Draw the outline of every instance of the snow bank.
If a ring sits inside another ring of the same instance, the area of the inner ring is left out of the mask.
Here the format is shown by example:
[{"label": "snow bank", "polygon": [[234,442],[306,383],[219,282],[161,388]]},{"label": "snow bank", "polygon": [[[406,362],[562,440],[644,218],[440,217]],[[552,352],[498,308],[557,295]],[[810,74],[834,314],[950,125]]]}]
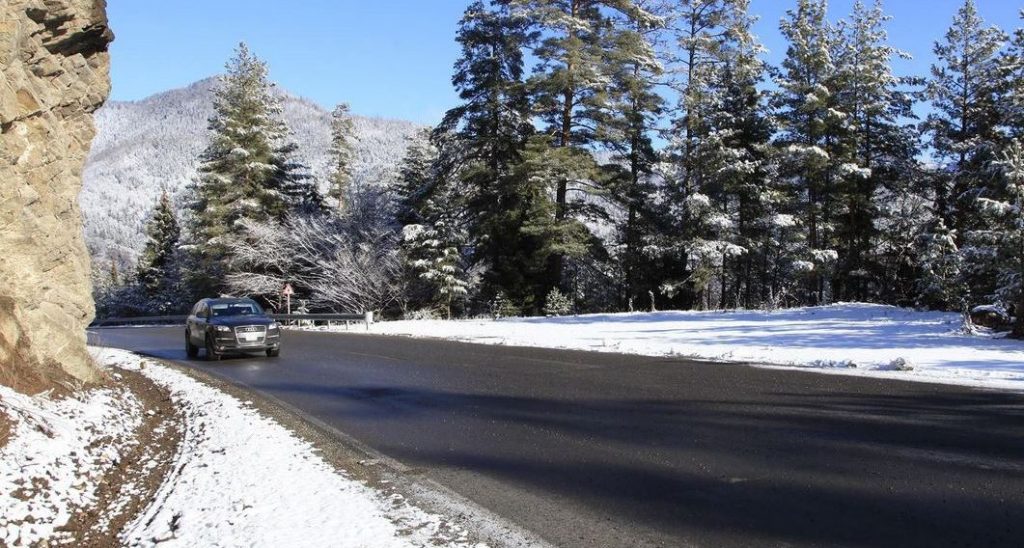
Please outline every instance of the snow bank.
[{"label": "snow bank", "polygon": [[142,421],[142,405],[130,392],[110,389],[92,390],[58,401],[50,401],[45,396],[29,397],[0,385],[0,411],[9,416],[13,424],[8,443],[0,449],[0,546],[25,546],[41,544],[45,540],[68,541],[67,534],[57,530],[67,524],[76,510],[87,508],[95,501],[100,479],[119,461],[120,452],[131,446],[131,438]]},{"label": "snow bank", "polygon": [[1024,342],[961,333],[962,318],[957,314],[918,311],[871,304],[839,304],[831,306],[774,311],[704,312],[673,312],[593,315],[553,318],[457,321],[429,320],[374,323],[369,333],[441,338],[470,342],[627,353],[656,356],[674,356],[805,368],[851,375],[906,379],[1008,389],[1024,389]]},{"label": "snow bank", "polygon": [[281,426],[232,397],[176,371],[120,350],[92,349],[101,363],[139,371],[171,392],[174,401],[182,407],[186,422],[183,443],[172,472],[158,492],[155,501],[128,529],[122,539],[131,546],[269,546],[336,546],[378,548],[416,546],[469,546],[465,531],[434,514],[429,514],[403,501],[399,494],[386,497],[340,473],[315,454],[312,447]]}]

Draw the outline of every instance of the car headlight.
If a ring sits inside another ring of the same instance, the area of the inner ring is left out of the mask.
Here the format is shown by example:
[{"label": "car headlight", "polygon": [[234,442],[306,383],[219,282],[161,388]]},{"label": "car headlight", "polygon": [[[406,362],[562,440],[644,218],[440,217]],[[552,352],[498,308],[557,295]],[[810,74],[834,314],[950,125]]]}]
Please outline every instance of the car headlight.
[{"label": "car headlight", "polygon": [[219,332],[230,332],[232,331],[230,327],[224,326],[216,326],[216,330]]},{"label": "car headlight", "polygon": [[273,322],[268,326],[268,330],[279,330],[281,326],[278,322]]}]

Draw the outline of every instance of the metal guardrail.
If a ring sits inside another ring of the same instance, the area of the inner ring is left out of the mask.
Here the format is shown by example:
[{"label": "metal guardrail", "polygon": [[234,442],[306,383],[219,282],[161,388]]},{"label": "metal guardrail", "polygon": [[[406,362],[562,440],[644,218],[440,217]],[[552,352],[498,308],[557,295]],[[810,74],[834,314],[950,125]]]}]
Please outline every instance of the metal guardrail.
[{"label": "metal guardrail", "polygon": [[[144,325],[184,325],[188,317],[184,315],[169,315],[165,316],[152,316],[105,318],[94,320],[89,327],[106,327]],[[312,322],[323,321],[330,322],[334,321],[345,322],[364,322],[368,328],[374,321],[374,312],[367,312],[362,314],[273,314],[267,315],[276,321],[289,323],[307,321]]]}]

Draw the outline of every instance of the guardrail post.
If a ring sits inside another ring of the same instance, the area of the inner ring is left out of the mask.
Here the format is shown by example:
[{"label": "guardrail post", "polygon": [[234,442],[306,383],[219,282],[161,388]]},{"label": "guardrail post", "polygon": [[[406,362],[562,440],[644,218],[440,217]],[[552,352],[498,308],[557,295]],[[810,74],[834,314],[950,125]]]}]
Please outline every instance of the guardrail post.
[{"label": "guardrail post", "polygon": [[369,311],[365,312],[365,321],[367,330],[370,330],[369,329],[372,324],[374,320],[374,312],[372,311]]}]

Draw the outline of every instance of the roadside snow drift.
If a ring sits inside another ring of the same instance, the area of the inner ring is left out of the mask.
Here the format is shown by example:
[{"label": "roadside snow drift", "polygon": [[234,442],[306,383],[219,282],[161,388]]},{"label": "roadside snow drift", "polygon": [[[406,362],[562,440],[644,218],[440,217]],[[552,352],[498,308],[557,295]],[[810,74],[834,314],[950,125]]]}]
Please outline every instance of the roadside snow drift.
[{"label": "roadside snow drift", "polygon": [[[341,473],[318,456],[311,445],[233,397],[177,371],[121,350],[91,348],[94,358],[104,366],[137,371],[168,391],[181,414],[183,434],[178,450],[151,503],[136,515],[129,514],[126,526],[113,531],[126,546],[195,547],[339,547],[372,548],[444,546],[470,547],[467,531],[448,520],[412,505],[401,494],[379,492]],[[112,388],[91,389],[56,402],[44,396],[28,397],[0,385],[0,413],[8,417],[11,427],[8,442],[0,447],[0,546],[68,545],[79,539],[66,526],[80,512],[106,512],[97,502],[104,488],[104,477],[125,458],[125,451],[139,445],[137,428],[152,411],[126,387],[115,383]],[[109,516],[102,515],[98,525],[109,524]],[[151,464],[142,473],[155,473]]]},{"label": "roadside snow drift", "polygon": [[372,325],[370,333],[442,338],[469,342],[612,352],[657,356],[672,356],[806,368],[848,374],[938,382],[1008,389],[1024,389],[1024,342],[962,332],[962,318],[957,314],[918,311],[872,304],[839,304],[831,306],[774,311],[700,312],[672,312],[592,315],[552,318],[456,321],[436,320],[385,322]]},{"label": "roadside snow drift", "polygon": [[387,498],[359,482],[347,478],[317,456],[309,444],[231,396],[186,375],[124,351],[108,349],[92,349],[101,363],[140,372],[170,391],[173,399],[183,408],[185,424],[184,440],[170,477],[166,478],[152,505],[127,529],[122,539],[131,546],[191,547],[195,546],[346,547],[469,546],[464,530],[393,497]]}]

